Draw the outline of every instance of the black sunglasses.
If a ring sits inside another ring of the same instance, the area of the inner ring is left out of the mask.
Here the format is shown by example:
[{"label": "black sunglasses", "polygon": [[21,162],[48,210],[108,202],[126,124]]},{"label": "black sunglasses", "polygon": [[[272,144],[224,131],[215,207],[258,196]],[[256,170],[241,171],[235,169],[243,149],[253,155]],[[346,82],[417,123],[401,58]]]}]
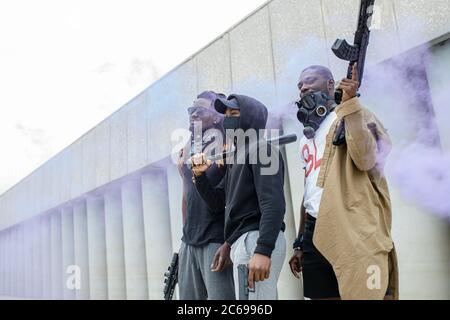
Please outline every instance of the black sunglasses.
[{"label": "black sunglasses", "polygon": [[194,106],[196,107],[191,107],[187,108],[188,114],[190,115],[196,112],[199,114],[203,114],[209,112],[213,112],[212,110],[201,106]]}]

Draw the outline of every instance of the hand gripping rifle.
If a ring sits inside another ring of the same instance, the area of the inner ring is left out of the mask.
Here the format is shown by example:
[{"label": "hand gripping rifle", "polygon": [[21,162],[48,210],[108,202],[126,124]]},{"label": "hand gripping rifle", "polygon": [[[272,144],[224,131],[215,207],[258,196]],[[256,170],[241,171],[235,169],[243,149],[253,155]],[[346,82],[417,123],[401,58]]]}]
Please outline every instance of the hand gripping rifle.
[{"label": "hand gripping rifle", "polygon": [[[295,134],[288,134],[269,139],[267,142],[272,143],[277,143],[279,146],[295,142],[297,139],[297,135]],[[207,155],[206,160],[216,161],[224,159],[232,155],[236,151],[235,148],[230,149],[232,150],[226,152],[215,155],[208,156]],[[192,161],[193,160],[189,159],[185,162],[189,168],[192,168]]]},{"label": "hand gripping rifle", "polygon": [[[352,68],[355,62],[357,63],[360,85],[362,81],[367,47],[369,43],[370,30],[369,29],[374,7],[374,0],[361,0],[360,5],[357,28],[354,39],[354,45],[349,45],[345,39],[337,39],[331,49],[336,56],[341,59],[349,62],[347,73],[347,78],[352,79]],[[345,122],[342,120],[337,128],[335,136],[332,143],[337,146],[341,145],[345,143]],[[337,104],[340,104],[342,99],[342,90],[338,89],[335,93],[335,100]]]},{"label": "hand gripping rifle", "polygon": [[173,295],[175,288],[176,285],[178,281],[178,253],[174,253],[172,260],[168,268],[168,271],[164,273],[165,278],[164,283],[165,284],[163,294],[164,292],[164,299],[167,300],[172,300]]}]

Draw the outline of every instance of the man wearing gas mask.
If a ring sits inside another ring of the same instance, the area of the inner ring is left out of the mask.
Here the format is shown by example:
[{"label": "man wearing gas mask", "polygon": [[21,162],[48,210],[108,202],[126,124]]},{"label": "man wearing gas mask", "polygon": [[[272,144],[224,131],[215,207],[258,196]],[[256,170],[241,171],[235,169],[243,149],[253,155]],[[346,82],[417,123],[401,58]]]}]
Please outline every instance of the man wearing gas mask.
[{"label": "man wearing gas mask", "polygon": [[[305,173],[305,184],[298,237],[293,244],[294,253],[289,263],[293,274],[299,279],[299,271],[303,274],[304,296],[313,299],[386,299],[398,297],[397,260],[391,234],[391,208],[387,183],[383,173],[383,164],[391,145],[387,132],[379,120],[368,110],[363,107],[356,96],[358,87],[357,64],[353,65],[352,79],[342,79],[337,88],[343,90],[342,103],[336,105],[333,98],[335,84],[330,70],[323,66],[311,66],[302,71],[298,84],[300,94],[297,117],[304,127],[304,136],[300,142],[300,154]],[[332,143],[339,121],[345,121],[345,144],[337,146]]]},{"label": "man wearing gas mask", "polygon": [[[223,130],[223,116],[214,110],[214,102],[219,96],[225,96],[208,90],[198,95],[192,106],[188,108],[191,135],[191,139],[181,151],[178,163],[178,168],[183,181],[183,197],[182,201],[183,225],[183,232],[182,243],[179,253],[179,260],[178,279],[180,299],[185,300],[235,300],[233,276],[228,250],[220,250],[224,241],[224,209],[215,211],[210,210],[198,193],[193,183],[191,169],[187,166],[186,161],[194,152],[202,152],[213,146],[217,138],[222,144]],[[214,164],[205,174],[214,186],[222,180],[225,172],[224,168]],[[220,267],[216,266],[220,259]]]}]

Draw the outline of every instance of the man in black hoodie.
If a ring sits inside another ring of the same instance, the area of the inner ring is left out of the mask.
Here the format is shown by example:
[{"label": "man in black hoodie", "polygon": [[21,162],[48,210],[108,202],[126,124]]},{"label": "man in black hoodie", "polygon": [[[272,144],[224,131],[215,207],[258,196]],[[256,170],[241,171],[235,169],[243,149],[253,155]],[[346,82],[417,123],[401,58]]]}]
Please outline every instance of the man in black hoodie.
[{"label": "man in black hoodie", "polygon": [[[212,163],[202,154],[192,157],[196,188],[209,207],[215,212],[225,209],[225,244],[231,252],[231,258],[233,263],[236,297],[240,297],[239,288],[243,286],[239,281],[240,264],[248,266],[248,287],[253,290],[248,293],[248,299],[277,299],[277,283],[285,256],[284,217],[285,210],[284,185],[284,164],[280,151],[265,141],[262,132],[266,125],[267,119],[267,109],[262,103],[248,96],[233,94],[228,99],[220,98],[216,100],[215,107],[218,112],[225,114],[224,125],[227,137],[231,139],[235,149],[233,159],[226,159],[226,173],[224,179],[218,186],[214,187],[204,173]],[[256,138],[249,142],[245,139],[239,139],[239,130]],[[262,152],[269,156],[270,162],[263,161]]]},{"label": "man in black hoodie", "polygon": [[[217,255],[217,259],[221,258],[224,262],[219,273],[211,267],[215,254],[224,242],[224,209],[213,212],[202,199],[198,193],[193,183],[191,171],[185,163],[193,151],[197,148],[204,152],[212,146],[217,138],[222,142],[223,130],[222,125],[223,117],[214,110],[214,101],[219,96],[223,96],[210,91],[205,91],[198,95],[192,106],[188,108],[191,134],[193,138],[181,151],[178,163],[178,168],[183,181],[183,197],[182,201],[183,225],[183,232],[182,243],[179,253],[179,279],[178,279],[180,299],[185,300],[231,300],[235,299],[232,268],[224,264],[229,256]],[[205,174],[213,185],[219,184],[225,173],[225,169],[214,164],[207,170]]]}]

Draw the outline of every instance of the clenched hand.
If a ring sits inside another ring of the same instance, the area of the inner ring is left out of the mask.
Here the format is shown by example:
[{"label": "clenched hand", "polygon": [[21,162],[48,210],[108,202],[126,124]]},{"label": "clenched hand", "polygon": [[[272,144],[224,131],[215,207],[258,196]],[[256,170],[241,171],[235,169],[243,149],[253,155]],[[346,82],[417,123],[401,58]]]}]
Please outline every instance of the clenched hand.
[{"label": "clenched hand", "polygon": [[337,89],[341,89],[343,91],[341,104],[342,103],[346,101],[351,99],[356,96],[358,88],[359,88],[359,76],[357,67],[357,63],[354,63],[352,69],[352,78],[350,79],[345,78],[341,80],[337,87]]}]

